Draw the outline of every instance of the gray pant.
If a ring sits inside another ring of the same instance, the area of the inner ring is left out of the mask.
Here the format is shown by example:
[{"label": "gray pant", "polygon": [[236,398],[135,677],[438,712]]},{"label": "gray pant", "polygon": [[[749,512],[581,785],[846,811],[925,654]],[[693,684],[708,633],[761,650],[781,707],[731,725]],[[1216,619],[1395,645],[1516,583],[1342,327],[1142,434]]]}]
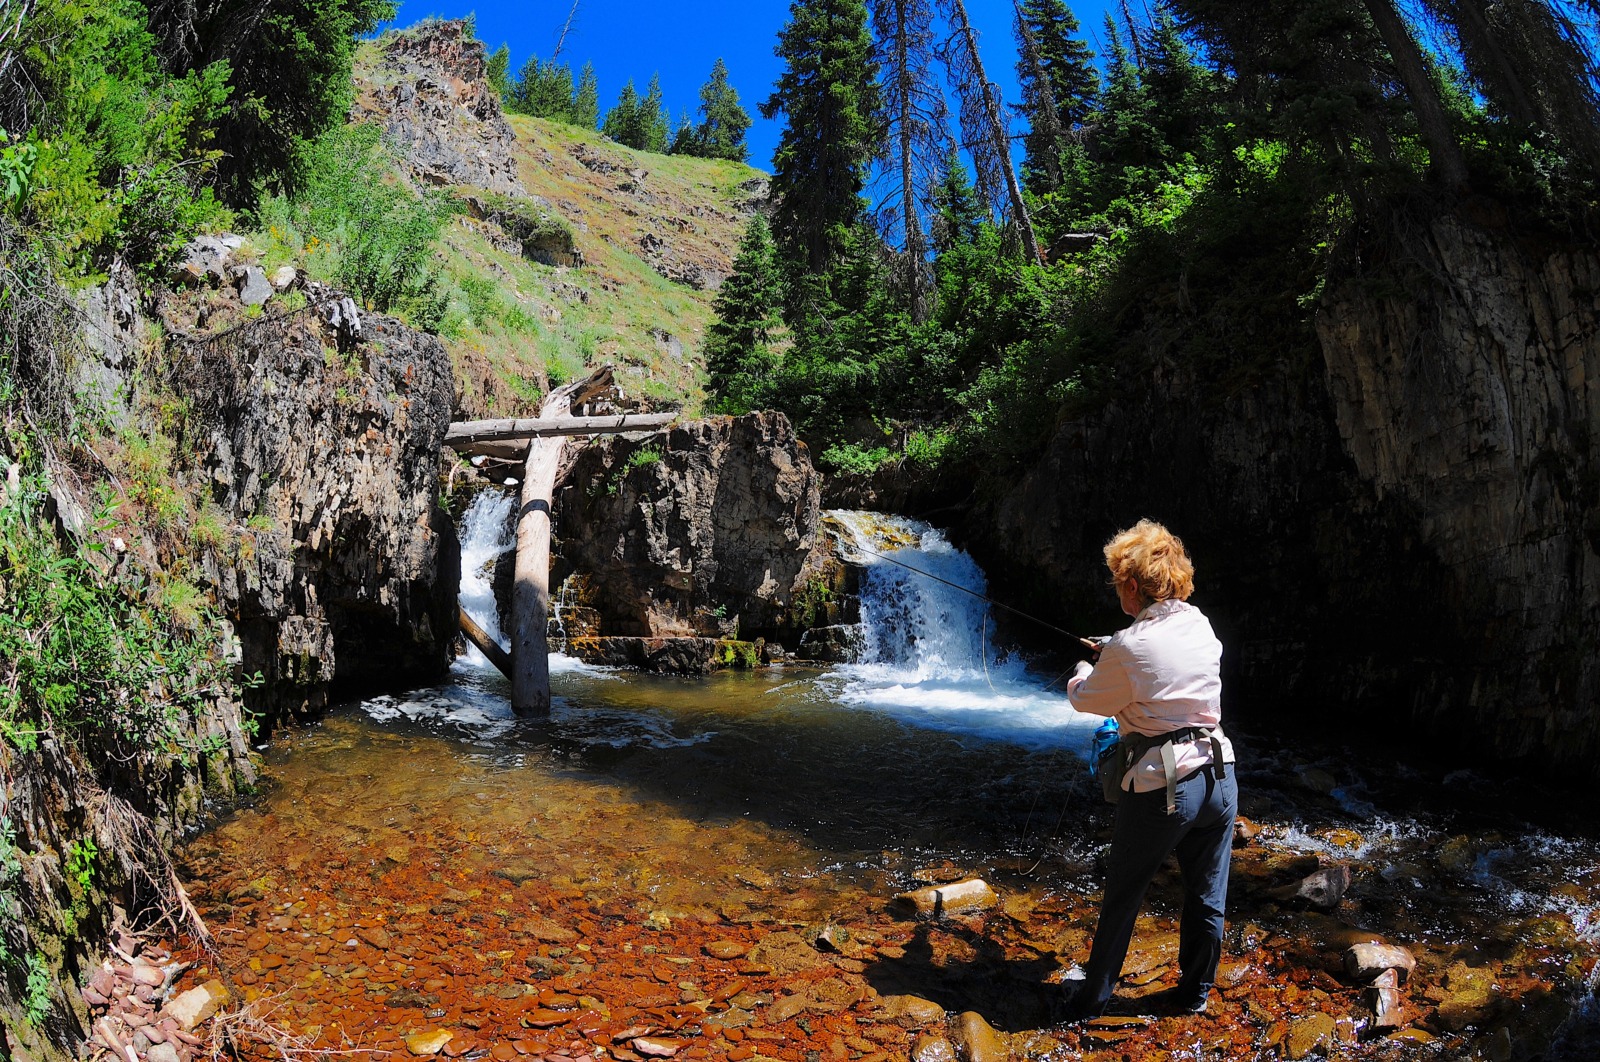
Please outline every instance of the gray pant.
[{"label": "gray pant", "polygon": [[1117,805],[1102,905],[1080,998],[1093,1014],[1105,1005],[1121,970],[1146,889],[1168,854],[1176,852],[1184,887],[1179,942],[1180,981],[1175,994],[1185,1003],[1204,999],[1212,986],[1220,958],[1233,830],[1238,800],[1234,764],[1228,764],[1226,778],[1218,780],[1210,765],[1177,783],[1175,815],[1167,815],[1165,790],[1137,793],[1124,792]]}]

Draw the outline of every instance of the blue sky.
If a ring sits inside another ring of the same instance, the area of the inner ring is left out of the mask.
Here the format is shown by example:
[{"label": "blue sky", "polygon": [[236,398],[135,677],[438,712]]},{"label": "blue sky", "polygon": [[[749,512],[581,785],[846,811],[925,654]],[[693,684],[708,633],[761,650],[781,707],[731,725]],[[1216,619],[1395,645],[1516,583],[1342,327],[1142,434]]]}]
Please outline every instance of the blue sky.
[{"label": "blue sky", "polygon": [[[781,72],[774,50],[778,34],[788,20],[789,0],[703,0],[687,3],[664,0],[580,0],[578,15],[561,56],[576,72],[586,60],[594,63],[599,82],[602,113],[613,104],[625,81],[632,77],[641,92],[653,72],[660,72],[664,98],[677,122],[680,112],[696,113],[699,91],[718,56],[726,59],[732,83],[755,122],[748,137],[751,164],[767,170],[780,133],[780,123],[764,121],[757,110]],[[406,26],[431,16],[454,18],[476,13],[478,35],[492,51],[503,42],[509,45],[513,72],[532,54],[549,57],[571,6],[570,0],[402,0],[394,25]],[[1001,85],[1009,102],[1017,100],[1011,0],[967,0],[969,15],[980,32],[980,46],[989,77]],[[1088,38],[1097,51],[1106,2],[1095,0],[1071,5]],[[1134,4],[1133,11],[1143,13],[1143,4]]]}]

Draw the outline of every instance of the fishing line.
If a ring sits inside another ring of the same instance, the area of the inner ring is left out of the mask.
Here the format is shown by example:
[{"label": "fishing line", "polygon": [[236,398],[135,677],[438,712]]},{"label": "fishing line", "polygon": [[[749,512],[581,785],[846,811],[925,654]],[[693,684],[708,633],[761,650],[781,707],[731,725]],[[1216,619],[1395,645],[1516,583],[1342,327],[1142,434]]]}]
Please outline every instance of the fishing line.
[{"label": "fishing line", "polygon": [[[876,558],[960,591],[978,599],[993,607],[1000,608],[1097,651],[1101,647],[1094,642],[959,584],[864,546],[857,542],[845,542],[841,532],[833,531],[841,546]],[[1048,846],[1058,832],[1072,801],[1069,789],[1068,799],[1064,802],[1055,824],[1045,839],[1033,864],[1021,874],[1025,877],[1031,876],[1042,864],[1048,853]],[[986,649],[987,619],[985,614],[981,634],[980,657],[983,661],[985,679],[993,691],[993,685],[989,678]],[[1043,793],[1042,783],[1027,816],[1022,834],[1024,844],[1031,828],[1032,819]],[[1049,690],[1073,669],[1068,669],[1049,683],[1044,690]]]},{"label": "fishing line", "polygon": [[994,607],[1000,608],[1091,648],[1098,648],[1092,641],[1043,620],[950,580],[941,577],[882,553],[877,552],[858,543],[844,543],[845,548],[857,551],[896,565],[972,596]]}]

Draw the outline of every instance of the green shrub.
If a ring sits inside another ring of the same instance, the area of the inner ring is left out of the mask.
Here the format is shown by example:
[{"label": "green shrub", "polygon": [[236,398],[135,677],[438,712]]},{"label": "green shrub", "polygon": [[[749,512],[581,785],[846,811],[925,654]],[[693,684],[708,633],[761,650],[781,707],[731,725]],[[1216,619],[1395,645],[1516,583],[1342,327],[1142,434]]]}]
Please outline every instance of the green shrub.
[{"label": "green shrub", "polygon": [[823,466],[837,473],[857,475],[869,475],[894,458],[892,452],[888,446],[865,448],[855,443],[833,443],[822,452],[820,460]]},{"label": "green shrub", "polygon": [[635,469],[656,465],[661,461],[662,455],[659,447],[647,446],[631,452],[625,460],[625,471],[630,472]]},{"label": "green shrub", "polygon": [[262,198],[259,215],[265,233],[258,241],[271,253],[305,261],[312,272],[358,295],[370,308],[403,313],[417,326],[436,330],[448,311],[449,296],[432,249],[453,209],[446,197],[435,192],[418,198],[396,174],[394,161],[375,126],[358,123],[329,131],[308,149],[301,189],[293,198],[272,194]]},{"label": "green shrub", "polygon": [[84,554],[60,546],[40,514],[46,496],[37,483],[24,481],[24,489],[0,507],[0,733],[17,748],[31,748],[41,732],[52,731],[62,740],[101,747],[123,757],[152,746],[192,754],[187,737],[189,715],[226,685],[226,672],[204,623],[198,633],[178,628],[164,607],[146,602],[142,584],[120,586],[104,577]]}]

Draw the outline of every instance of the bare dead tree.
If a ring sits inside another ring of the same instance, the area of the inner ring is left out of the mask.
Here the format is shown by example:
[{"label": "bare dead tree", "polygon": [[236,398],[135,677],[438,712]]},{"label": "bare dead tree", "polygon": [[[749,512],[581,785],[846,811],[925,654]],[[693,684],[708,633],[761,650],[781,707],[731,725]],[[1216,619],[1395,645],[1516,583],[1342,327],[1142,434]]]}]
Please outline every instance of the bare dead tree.
[{"label": "bare dead tree", "polygon": [[558,58],[562,51],[566,40],[575,23],[578,12],[580,0],[573,0],[572,6],[561,30],[551,57],[551,63]]},{"label": "bare dead tree", "polygon": [[959,118],[966,146],[973,158],[976,185],[988,203],[1015,226],[1028,259],[1038,264],[1043,260],[1012,160],[1005,116],[998,88],[987,78],[978,47],[977,34],[968,17],[963,0],[940,0],[940,5],[953,33],[939,49],[949,68],[959,102]]},{"label": "bare dead tree", "polygon": [[897,219],[903,235],[903,248],[896,279],[907,291],[910,315],[915,323],[923,323],[931,313],[932,278],[927,261],[928,244],[918,205],[936,177],[949,136],[943,91],[932,75],[932,13],[926,0],[875,0],[872,9],[887,126],[879,161],[894,168],[899,188],[881,200],[878,223],[890,238]]}]

